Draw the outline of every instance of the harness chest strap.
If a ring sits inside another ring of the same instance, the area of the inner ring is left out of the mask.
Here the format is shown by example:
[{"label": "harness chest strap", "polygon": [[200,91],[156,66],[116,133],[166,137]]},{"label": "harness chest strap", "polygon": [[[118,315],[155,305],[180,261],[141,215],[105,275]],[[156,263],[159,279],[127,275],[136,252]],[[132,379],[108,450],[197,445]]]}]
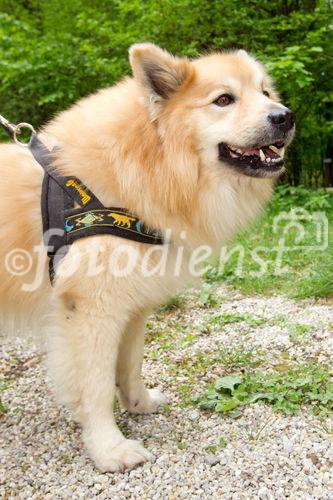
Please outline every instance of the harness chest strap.
[{"label": "harness chest strap", "polygon": [[[52,283],[55,270],[55,265],[61,257],[65,255],[68,246],[80,238],[104,234],[117,236],[142,243],[159,245],[164,243],[160,231],[150,229],[142,221],[125,209],[116,207],[105,207],[91,191],[76,177],[59,176],[52,167],[52,159],[57,150],[50,152],[39,139],[36,133],[33,133],[29,145],[30,150],[37,162],[41,165],[45,172],[42,188],[42,198],[41,202],[44,238],[45,244],[52,249],[47,252],[50,259],[50,278]],[[48,231],[52,229],[59,229],[56,235],[54,231],[49,235]],[[79,208],[74,208],[75,202],[79,205]],[[55,264],[54,258],[57,253],[57,261]]]}]

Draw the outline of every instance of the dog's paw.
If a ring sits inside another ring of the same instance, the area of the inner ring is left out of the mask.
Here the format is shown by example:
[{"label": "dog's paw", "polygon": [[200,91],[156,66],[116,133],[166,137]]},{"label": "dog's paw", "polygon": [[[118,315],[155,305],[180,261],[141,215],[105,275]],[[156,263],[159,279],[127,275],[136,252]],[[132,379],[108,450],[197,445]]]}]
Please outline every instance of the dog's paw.
[{"label": "dog's paw", "polygon": [[143,414],[148,413],[155,413],[159,411],[163,405],[167,402],[167,398],[156,388],[152,389],[147,389],[144,395],[140,400],[136,401],[131,405],[130,412],[135,413]]},{"label": "dog's paw", "polygon": [[167,398],[156,388],[152,389],[145,389],[140,396],[136,399],[129,401],[121,397],[121,402],[124,407],[131,413],[138,414],[144,414],[155,413],[159,411],[163,405],[167,402]]},{"label": "dog's paw", "polygon": [[121,472],[127,469],[131,469],[140,464],[154,459],[154,456],[137,441],[128,439],[126,439],[116,446],[108,448],[107,445],[102,451],[101,449],[91,455],[98,469],[102,472]]}]

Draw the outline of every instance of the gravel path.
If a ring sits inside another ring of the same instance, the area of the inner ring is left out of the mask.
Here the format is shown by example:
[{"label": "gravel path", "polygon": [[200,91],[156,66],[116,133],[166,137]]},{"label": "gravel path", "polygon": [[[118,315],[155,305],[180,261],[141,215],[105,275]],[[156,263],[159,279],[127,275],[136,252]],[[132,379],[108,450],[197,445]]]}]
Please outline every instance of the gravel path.
[{"label": "gravel path", "polygon": [[[272,411],[270,407],[258,404],[248,406],[241,417],[236,420],[200,411],[187,403],[190,395],[205,389],[210,381],[232,371],[235,355],[239,356],[238,363],[248,370],[246,352],[250,351],[261,360],[260,370],[270,370],[282,363],[319,361],[327,362],[333,359],[333,304],[310,301],[295,302],[281,297],[265,298],[248,298],[220,287],[216,292],[221,304],[213,308],[200,307],[197,295],[189,295],[183,307],[157,314],[149,323],[144,375],[149,386],[158,384],[169,398],[169,406],[159,415],[131,416],[117,409],[117,419],[125,435],[141,440],[154,454],[157,460],[122,474],[102,474],[95,470],[80,443],[80,431],[67,412],[55,405],[42,362],[42,356],[29,340],[12,339],[4,341],[0,361],[0,372],[9,382],[1,397],[9,412],[0,418],[0,499],[16,498],[53,499],[63,498],[136,499],[269,499],[326,500],[333,498],[333,417],[324,424],[305,410],[300,416],[289,417]],[[243,315],[244,319],[220,328],[207,326],[208,318],[217,312]],[[224,353],[225,364],[217,363],[214,357],[218,350]],[[218,446],[221,437],[226,443],[224,449]],[[296,325],[307,325],[300,329]]]}]

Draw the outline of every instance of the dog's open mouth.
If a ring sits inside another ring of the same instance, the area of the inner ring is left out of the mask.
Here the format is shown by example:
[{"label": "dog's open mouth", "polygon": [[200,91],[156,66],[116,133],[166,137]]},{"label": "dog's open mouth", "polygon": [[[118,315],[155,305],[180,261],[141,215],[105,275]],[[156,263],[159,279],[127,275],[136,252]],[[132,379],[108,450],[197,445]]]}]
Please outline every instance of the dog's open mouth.
[{"label": "dog's open mouth", "polygon": [[232,167],[235,167],[247,175],[262,177],[270,176],[274,176],[282,172],[283,170],[285,147],[285,143],[281,141],[268,145],[255,147],[247,149],[243,149],[223,143],[219,143],[219,154],[220,160],[228,162]]}]

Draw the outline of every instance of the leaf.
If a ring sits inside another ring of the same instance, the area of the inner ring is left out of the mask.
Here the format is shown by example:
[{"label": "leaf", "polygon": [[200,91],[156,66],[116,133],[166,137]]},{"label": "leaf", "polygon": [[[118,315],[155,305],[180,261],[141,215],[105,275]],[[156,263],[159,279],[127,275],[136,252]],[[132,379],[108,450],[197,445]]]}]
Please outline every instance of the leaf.
[{"label": "leaf", "polygon": [[227,443],[224,437],[221,437],[219,441],[219,447],[223,449],[227,446]]},{"label": "leaf", "polygon": [[237,408],[233,410],[228,413],[228,417],[234,419],[236,419],[242,416],[242,411],[238,408]]},{"label": "leaf", "polygon": [[228,401],[218,401],[218,403],[216,405],[215,410],[222,413],[231,411],[232,410],[239,406],[239,402],[235,399],[231,399]]},{"label": "leaf", "polygon": [[0,414],[3,413],[7,413],[8,411],[8,410],[4,405],[0,397]]},{"label": "leaf", "polygon": [[256,402],[259,400],[264,400],[273,401],[275,398],[274,394],[270,393],[257,393],[259,394],[254,394],[249,397],[246,402],[249,404]]},{"label": "leaf", "polygon": [[202,399],[204,400],[199,401],[199,408],[205,410],[214,410],[216,407],[216,400],[208,400]]},{"label": "leaf", "polygon": [[235,386],[239,385],[242,382],[243,378],[239,376],[225,376],[227,377],[220,378],[216,381],[215,386],[215,388],[218,392],[222,389],[226,389],[230,391],[231,392],[234,390]]}]

